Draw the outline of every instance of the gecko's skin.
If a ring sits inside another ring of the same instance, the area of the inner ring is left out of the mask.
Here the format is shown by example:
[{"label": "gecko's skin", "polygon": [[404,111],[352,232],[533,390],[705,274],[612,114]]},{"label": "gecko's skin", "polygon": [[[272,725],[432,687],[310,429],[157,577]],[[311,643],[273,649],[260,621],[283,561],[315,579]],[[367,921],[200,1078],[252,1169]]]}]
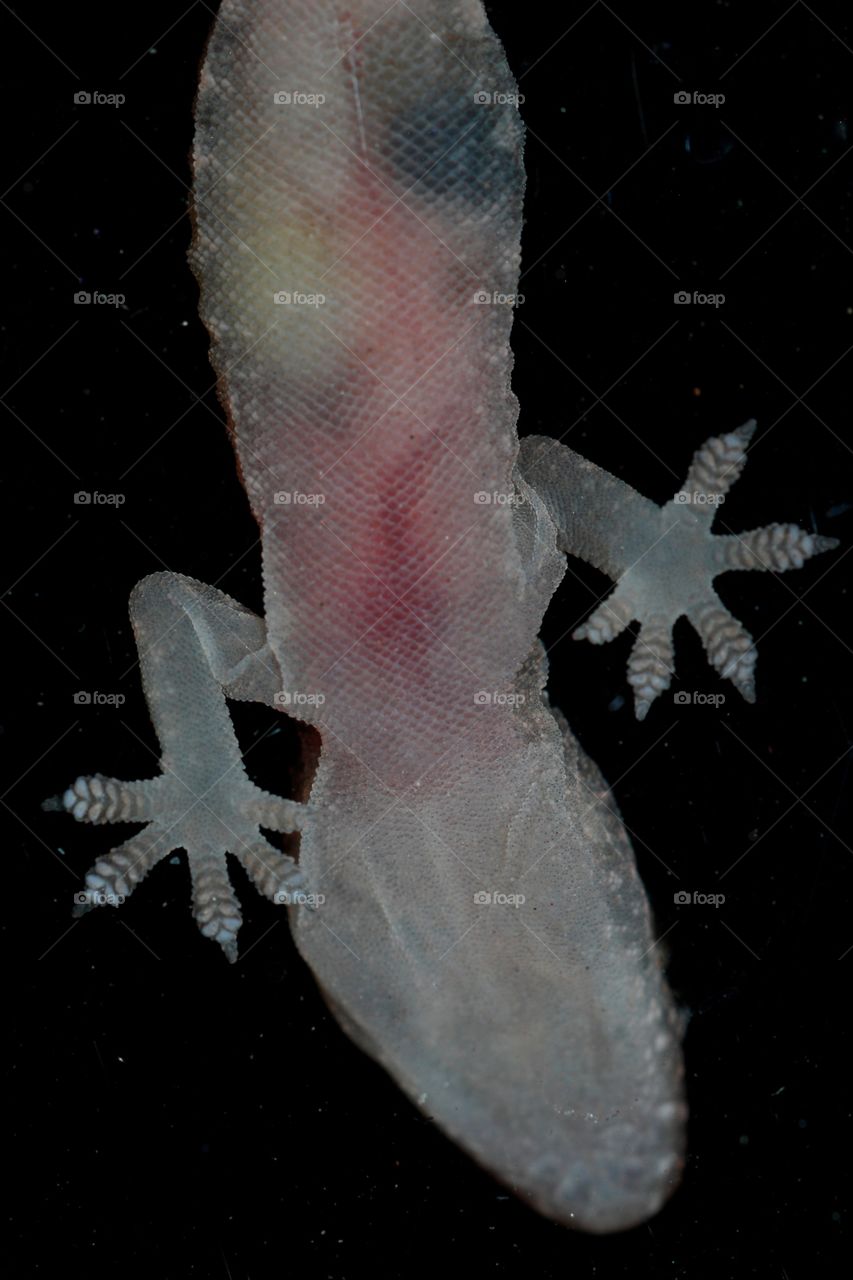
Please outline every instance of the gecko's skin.
[{"label": "gecko's skin", "polygon": [[[672,622],[686,613],[718,670],[752,698],[754,647],[714,594],[711,580],[726,569],[795,567],[833,542],[784,525],[732,539],[711,536],[712,502],[740,473],[752,424],[711,441],[697,454],[679,500],[660,508],[558,443],[537,438],[517,445],[509,336],[516,287],[523,197],[522,131],[506,60],[477,0],[419,0],[389,8],[385,0],[225,0],[204,62],[197,108],[194,268],[243,479],[262,533],[266,620],[193,580],[161,573],[139,583],[130,602],[145,688],[162,751],[162,776],[136,783],[81,777],[59,802],[81,822],[137,820],[148,825],[88,873],[91,903],[123,897],[174,847],[188,851],[198,924],[234,958],[241,914],[226,871],[226,851],[240,858],[262,893],[290,906],[294,938],[344,1027],[452,1137],[545,1214],[593,1232],[627,1228],[655,1212],[679,1181],[683,1148],[681,1033],[629,843],[607,786],[543,694],[547,668],[536,633],[570,551],[605,569],[619,584],[581,631],[598,642],[641,620],[629,673],[640,717],[670,680]],[[319,731],[323,750],[306,804],[261,793],[246,777],[224,697],[283,704]],[[302,831],[298,864],[275,849],[260,830]]]}]

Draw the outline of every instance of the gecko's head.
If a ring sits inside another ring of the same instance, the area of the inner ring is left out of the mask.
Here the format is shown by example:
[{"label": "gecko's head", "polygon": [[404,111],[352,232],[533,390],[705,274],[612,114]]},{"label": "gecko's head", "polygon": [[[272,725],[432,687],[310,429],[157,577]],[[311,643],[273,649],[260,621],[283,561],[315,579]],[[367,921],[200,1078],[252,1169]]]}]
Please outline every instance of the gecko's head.
[{"label": "gecko's head", "polygon": [[659,1211],[679,1184],[683,1166],[683,1122],[687,1111],[683,1103],[661,1103],[656,1116],[644,1117],[640,1125],[618,1116],[602,1121],[592,1116],[583,1118],[591,1131],[588,1141],[570,1151],[555,1148],[534,1159],[525,1172],[524,1180],[513,1188],[542,1213],[570,1227],[600,1234],[629,1229],[643,1223]]},{"label": "gecko's head", "polygon": [[648,1067],[635,1059],[633,1075],[627,1059],[599,1043],[598,1052],[611,1059],[601,1076],[589,1077],[590,1050],[568,1032],[538,1035],[544,1010],[532,1008],[526,1026],[527,1049],[513,1063],[483,1040],[463,1063],[445,1044],[429,1066],[427,1054],[418,1071],[420,1095],[404,1082],[419,1105],[494,1175],[540,1212],[568,1227],[594,1233],[621,1231],[639,1225],[659,1211],[680,1183],[684,1156],[686,1107],[682,1097],[676,1040],[671,1042],[662,1061]]},{"label": "gecko's head", "polygon": [[[354,818],[336,828],[328,850],[324,825],[304,831],[301,855],[307,876],[328,866],[329,895],[322,909],[298,915],[295,938],[348,1033],[387,1070],[421,1109],[491,1173],[542,1212],[568,1226],[597,1233],[626,1229],[654,1215],[677,1185],[683,1153],[685,1108],[682,1098],[681,1023],[665,985],[647,906],[624,832],[611,811],[595,802],[601,779],[568,773],[558,758],[517,734],[512,718],[497,716],[444,776],[445,788],[408,792],[405,806],[366,786],[353,801]],[[349,774],[328,758],[316,787],[315,804]]]},{"label": "gecko's head", "polygon": [[[619,1015],[641,998],[636,988],[611,1001],[612,1020],[582,974],[567,968],[560,983],[548,981],[540,965],[526,966],[522,947],[511,954],[503,947],[504,973],[496,952],[486,964],[459,964],[440,986],[424,987],[414,973],[400,974],[411,982],[413,997],[408,1003],[378,991],[376,1004],[384,1006],[379,1023],[364,1020],[325,991],[333,1011],[354,1041],[388,1069],[420,1109],[491,1173],[541,1213],[573,1229],[601,1234],[633,1228],[658,1212],[679,1184],[683,1167],[686,1109],[681,1092],[680,1023],[668,1005],[657,1005],[652,991],[645,1016],[628,1026]],[[510,973],[520,982],[527,968],[523,991],[511,991]]]}]

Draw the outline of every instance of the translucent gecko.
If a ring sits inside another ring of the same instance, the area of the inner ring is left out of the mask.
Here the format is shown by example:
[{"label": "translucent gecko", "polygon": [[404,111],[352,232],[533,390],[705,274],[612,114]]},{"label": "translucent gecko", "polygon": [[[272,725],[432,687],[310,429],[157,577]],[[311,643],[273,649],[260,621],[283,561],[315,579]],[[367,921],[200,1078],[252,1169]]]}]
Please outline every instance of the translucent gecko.
[{"label": "translucent gecko", "polygon": [[[835,542],[784,524],[733,537],[712,535],[716,503],[741,472],[754,423],[723,432],[698,450],[681,491],[662,508],[552,439],[517,440],[509,338],[519,271],[524,176],[517,88],[479,0],[223,0],[201,73],[194,152],[194,271],[239,468],[262,535],[265,618],[191,578],[160,572],[139,582],[130,602],[145,691],[162,751],[160,776],[136,782],[82,776],[54,803],[82,822],[145,824],[87,874],[89,902],[120,901],[174,848],[187,851],[197,924],[234,960],[241,917],[225,854],[238,858],[261,893],[289,909],[293,938],[343,1027],[455,1141],[545,1215],[593,1233],[628,1228],[656,1212],[678,1183],[684,1158],[682,1021],[666,985],[646,897],[610,790],[544,692],[548,667],[537,630],[571,553],[598,565],[617,585],[578,633],[599,644],[639,620],[628,674],[640,718],[671,681],[673,622],[685,614],[700,634],[714,668],[753,698],[755,646],[713,591],[714,576],[729,570],[794,568]],[[263,701],[316,727],[323,747],[305,795],[285,798],[263,792],[247,777],[225,699]],[[269,834],[299,831],[298,859],[281,852]]]}]

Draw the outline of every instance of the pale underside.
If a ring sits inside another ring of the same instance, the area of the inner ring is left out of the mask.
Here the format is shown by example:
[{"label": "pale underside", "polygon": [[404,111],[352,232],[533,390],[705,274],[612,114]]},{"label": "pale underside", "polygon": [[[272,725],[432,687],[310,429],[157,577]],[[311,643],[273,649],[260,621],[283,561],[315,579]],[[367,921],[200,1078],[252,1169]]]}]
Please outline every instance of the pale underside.
[{"label": "pale underside", "polygon": [[[512,78],[478,2],[403,5],[225,4],[202,79],[196,152],[198,239],[194,256],[218,369],[224,372],[244,478],[263,529],[268,634],[288,688],[322,692],[325,702],[305,712],[322,729],[324,753],[301,838],[300,869],[327,897],[322,909],[297,916],[296,941],[344,1022],[427,1111],[502,1177],[555,1217],[595,1229],[609,1229],[652,1213],[678,1178],[683,1113],[677,1028],[628,843],[578,769],[572,740],[566,770],[560,729],[540,700],[541,664],[518,677],[562,568],[551,521],[531,490],[513,486],[516,404],[509,387],[511,299],[517,285],[523,190],[522,138]],[[275,505],[280,489],[322,494],[321,505]],[[326,298],[316,305],[273,304],[278,289]],[[297,105],[296,91],[326,100]]]},{"label": "pale underside", "polygon": [[[145,830],[96,865],[86,882],[92,895],[123,897],[171,847],[188,849],[199,924],[234,957],[241,913],[225,870],[225,850],[239,857],[261,891],[281,903],[306,890],[322,905],[292,908],[295,940],[345,1027],[453,1137],[539,1209],[565,1223],[600,1232],[630,1226],[653,1214],[678,1182],[684,1144],[680,1030],[631,850],[607,787],[541,693],[547,673],[536,634],[568,551],[586,557],[619,581],[579,634],[601,643],[636,619],[642,624],[628,670],[640,716],[670,683],[672,623],[683,613],[697,626],[716,669],[752,697],[754,649],[744,629],[724,611],[710,584],[725,568],[793,568],[832,542],[783,525],[729,540],[712,536],[713,501],[738,477],[754,423],[711,441],[697,454],[681,495],[661,509],[552,440],[516,441],[509,333],[518,273],[523,189],[522,134],[512,77],[478,0],[337,3],[333,0],[224,0],[203,68],[197,112],[194,264],[246,488],[263,533],[266,623],[193,580],[158,574],[138,586],[131,605],[147,696],[163,753],[163,777],[135,784],[81,777],[61,802],[82,821],[145,820]],[[222,695],[277,704],[318,726],[323,754],[306,807],[262,793],[246,777]],[[259,829],[302,832],[299,865],[275,850]]]}]

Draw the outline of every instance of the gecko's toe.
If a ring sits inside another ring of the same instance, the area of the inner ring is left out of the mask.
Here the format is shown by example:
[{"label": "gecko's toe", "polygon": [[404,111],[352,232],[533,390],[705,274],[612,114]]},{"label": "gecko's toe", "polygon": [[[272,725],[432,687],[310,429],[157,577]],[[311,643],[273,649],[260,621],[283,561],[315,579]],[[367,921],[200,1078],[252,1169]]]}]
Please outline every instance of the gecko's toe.
[{"label": "gecko's toe", "polygon": [[236,961],[241,912],[229,880],[226,855],[230,851],[238,857],[259,890],[275,902],[291,904],[306,885],[294,859],[278,851],[261,834],[260,827],[289,833],[301,829],[305,806],[261,790],[245,777],[230,780],[227,788],[214,785],[203,791],[204,803],[194,799],[195,790],[171,770],[154,779],[126,782],[102,775],[80,776],[62,794],[45,801],[42,807],[49,811],[64,811],[83,823],[145,822],[143,829],[98,860],[86,875],[84,888],[75,895],[75,916],[101,905],[121,905],[154,865],[179,848],[187,851],[193,885],[193,914],[202,933],[221,945],[229,961]]},{"label": "gecko's toe", "polygon": [[602,601],[586,621],[573,632],[573,639],[586,640],[594,644],[602,644],[610,641],[620,634],[636,616],[636,606],[617,587],[608,598]]},{"label": "gecko's toe", "polygon": [[628,680],[634,691],[635,713],[638,720],[643,720],[656,698],[670,686],[674,664],[672,625],[664,616],[649,618],[641,627],[630,656],[628,666]]},{"label": "gecko's toe", "polygon": [[173,851],[174,843],[167,838],[167,834],[154,823],[149,823],[144,829],[99,859],[85,875],[85,889],[75,895],[75,915],[79,915],[93,907],[102,905],[119,906],[126,900],[152,867]]},{"label": "gecko's toe", "polygon": [[715,594],[687,612],[687,617],[699,634],[709,661],[723,679],[730,679],[747,702],[755,702],[755,669],[757,653],[752,637],[743,625],[727,610]]},{"label": "gecko's toe", "polygon": [[835,549],[840,541],[833,537],[811,533],[792,523],[776,523],[739,534],[724,535],[715,539],[715,572],[720,573],[732,570],[766,570],[780,572],[800,568],[813,556]]},{"label": "gecko's toe", "polygon": [[237,935],[242,921],[242,917],[237,899],[229,880],[225,859],[219,848],[189,853],[193,900],[193,914],[202,935],[220,943],[230,963],[237,959]]},{"label": "gecko's toe", "polygon": [[127,782],[103,775],[79,776],[61,795],[44,800],[42,808],[47,811],[66,811],[78,821],[94,824],[149,821],[156,815],[159,793],[162,788],[162,778],[149,779]]},{"label": "gecko's toe", "polygon": [[239,860],[259,892],[277,904],[290,904],[293,894],[307,887],[302,871],[292,858],[281,853],[263,837],[259,837],[239,852]]},{"label": "gecko's toe", "polygon": [[712,521],[717,505],[736,482],[742,472],[747,460],[747,448],[756,429],[756,419],[751,419],[735,430],[707,439],[694,454],[688,473],[676,499],[690,504],[695,511],[704,513]]}]

